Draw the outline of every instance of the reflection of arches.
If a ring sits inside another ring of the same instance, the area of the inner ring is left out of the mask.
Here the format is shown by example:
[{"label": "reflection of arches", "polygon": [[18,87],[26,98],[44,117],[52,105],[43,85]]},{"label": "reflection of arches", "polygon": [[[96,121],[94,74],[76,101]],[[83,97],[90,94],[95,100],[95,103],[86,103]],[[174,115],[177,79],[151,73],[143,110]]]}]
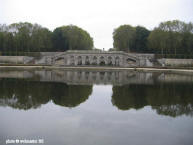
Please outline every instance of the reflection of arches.
[{"label": "reflection of arches", "polygon": [[74,65],[74,60],[75,62],[74,57],[75,56],[71,56],[70,59],[70,64],[73,65]]},{"label": "reflection of arches", "polygon": [[85,65],[89,65],[90,64],[89,60],[89,56],[86,56],[85,63]]},{"label": "reflection of arches", "polygon": [[110,81],[111,81],[112,73],[113,72],[107,72],[107,80]]},{"label": "reflection of arches", "polygon": [[95,81],[96,81],[97,77],[97,72],[92,72],[92,80]]},{"label": "reflection of arches", "polygon": [[115,58],[115,65],[118,66],[119,66],[119,60],[120,60],[118,56]]},{"label": "reflection of arches", "polygon": [[110,55],[108,58],[108,65],[112,65],[112,57]]},{"label": "reflection of arches", "polygon": [[99,62],[100,60],[99,65],[105,65],[105,60],[103,56],[101,56],[99,60]]},{"label": "reflection of arches", "polygon": [[77,75],[78,80],[80,80],[81,79],[82,73],[83,72],[79,71],[78,70]]},{"label": "reflection of arches", "polygon": [[101,72],[99,73],[100,79],[100,81],[104,80],[105,74],[105,72]]},{"label": "reflection of arches", "polygon": [[115,72],[114,75],[115,73],[114,77],[117,82],[119,79],[119,72]]},{"label": "reflection of arches", "polygon": [[95,55],[93,58],[93,62],[92,63],[93,65],[97,65],[97,57]]},{"label": "reflection of arches", "polygon": [[89,72],[85,72],[85,79],[88,80],[89,78]]},{"label": "reflection of arches", "polygon": [[82,57],[80,56],[78,56],[78,65],[82,65]]},{"label": "reflection of arches", "polygon": [[72,80],[74,79],[74,72],[71,72],[69,75],[69,79]]}]

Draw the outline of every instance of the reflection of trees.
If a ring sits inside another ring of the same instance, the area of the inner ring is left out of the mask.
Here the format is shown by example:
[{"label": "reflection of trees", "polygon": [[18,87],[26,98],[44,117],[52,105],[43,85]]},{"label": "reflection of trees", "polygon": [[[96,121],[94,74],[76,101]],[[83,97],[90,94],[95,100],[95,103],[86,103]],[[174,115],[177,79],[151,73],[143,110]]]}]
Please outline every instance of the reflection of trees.
[{"label": "reflection of trees", "polygon": [[136,85],[114,86],[113,88],[112,103],[120,109],[122,110],[126,110],[132,108],[138,109],[143,107],[147,105],[151,105],[153,109],[156,109],[157,114],[169,115],[174,117],[177,116],[184,114],[189,115],[193,115],[193,84],[188,83],[184,84],[180,83],[171,84],[167,83],[167,84],[144,85]]},{"label": "reflection of trees", "polygon": [[63,106],[70,107],[74,107],[87,100],[90,95],[91,95],[92,91],[92,86],[74,85],[59,84],[55,84],[52,88],[52,89],[51,93],[52,97],[54,103]]},{"label": "reflection of trees", "polygon": [[92,92],[92,86],[72,86],[60,83],[37,82],[36,82],[13,79],[2,79],[0,82],[0,105],[6,106],[10,106],[14,108],[23,109],[27,110],[27,109],[39,107],[41,104],[45,104],[51,100],[52,98],[54,103],[64,106],[69,107],[74,107],[85,101],[89,96]]},{"label": "reflection of trees", "polygon": [[188,115],[193,116],[193,104],[186,104],[188,105],[181,104],[178,104],[174,105],[167,105],[155,106],[151,108],[156,109],[156,112],[161,115],[163,114],[164,115],[168,115],[174,117],[176,117],[182,115]]},{"label": "reflection of trees", "polygon": [[10,107],[21,109],[25,109],[36,108],[42,104],[44,104],[48,102],[49,100],[49,94],[48,90],[46,86],[39,82],[31,82],[19,80],[11,79],[4,79],[0,81],[0,99],[2,104],[5,105],[12,106]]},{"label": "reflection of trees", "polygon": [[123,110],[127,110],[131,108],[133,108],[137,109],[141,108],[147,104],[147,103],[144,97],[145,89],[143,87],[135,85],[125,85],[123,86],[114,86],[113,89],[112,101],[113,105],[117,106],[119,109]]}]

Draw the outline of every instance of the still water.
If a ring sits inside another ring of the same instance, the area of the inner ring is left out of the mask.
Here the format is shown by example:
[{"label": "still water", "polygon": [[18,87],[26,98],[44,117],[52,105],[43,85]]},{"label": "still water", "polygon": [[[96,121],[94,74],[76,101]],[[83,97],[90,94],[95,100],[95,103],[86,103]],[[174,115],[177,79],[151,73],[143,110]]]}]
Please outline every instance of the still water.
[{"label": "still water", "polygon": [[35,140],[42,139],[45,145],[139,145],[193,145],[193,75],[188,74],[154,73],[127,71],[96,71],[66,70],[44,71],[38,70],[24,71],[0,70],[0,77],[0,144],[4,145],[8,139],[17,140]]}]

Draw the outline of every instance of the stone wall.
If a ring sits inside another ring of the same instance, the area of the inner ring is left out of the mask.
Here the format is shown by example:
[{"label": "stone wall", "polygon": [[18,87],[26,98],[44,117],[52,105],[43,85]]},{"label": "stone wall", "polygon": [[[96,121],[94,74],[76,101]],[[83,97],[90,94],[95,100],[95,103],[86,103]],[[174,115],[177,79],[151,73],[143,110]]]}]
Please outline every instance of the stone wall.
[{"label": "stone wall", "polygon": [[158,59],[159,63],[163,66],[170,66],[185,67],[193,67],[193,59],[168,59],[162,58],[164,59]]},{"label": "stone wall", "polygon": [[155,65],[155,55],[153,54],[148,54],[137,53],[133,54],[140,60],[140,62],[139,66],[144,66],[151,67]]},{"label": "stone wall", "polygon": [[3,64],[8,64],[6,63],[11,64],[26,64],[30,62],[32,59],[33,61],[33,57],[23,56],[0,56],[0,63]]}]

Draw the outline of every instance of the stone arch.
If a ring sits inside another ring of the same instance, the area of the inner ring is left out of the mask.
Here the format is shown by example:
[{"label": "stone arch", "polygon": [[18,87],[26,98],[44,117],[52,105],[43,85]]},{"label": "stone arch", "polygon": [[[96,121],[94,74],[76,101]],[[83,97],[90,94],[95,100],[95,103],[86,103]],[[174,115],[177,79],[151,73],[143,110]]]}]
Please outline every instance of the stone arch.
[{"label": "stone arch", "polygon": [[94,56],[92,62],[93,65],[97,65],[97,58],[98,57]]},{"label": "stone arch", "polygon": [[75,65],[75,60],[74,56],[71,56],[70,59],[70,65]]},{"label": "stone arch", "polygon": [[119,56],[116,56],[115,59],[115,66],[119,66],[120,62],[120,60]]},{"label": "stone arch", "polygon": [[78,65],[82,65],[82,56],[78,56]]},{"label": "stone arch", "polygon": [[101,56],[99,59],[99,65],[102,65],[100,66],[105,65],[105,60],[104,56]]},{"label": "stone arch", "polygon": [[90,65],[89,56],[86,56],[85,61],[85,65]]}]

